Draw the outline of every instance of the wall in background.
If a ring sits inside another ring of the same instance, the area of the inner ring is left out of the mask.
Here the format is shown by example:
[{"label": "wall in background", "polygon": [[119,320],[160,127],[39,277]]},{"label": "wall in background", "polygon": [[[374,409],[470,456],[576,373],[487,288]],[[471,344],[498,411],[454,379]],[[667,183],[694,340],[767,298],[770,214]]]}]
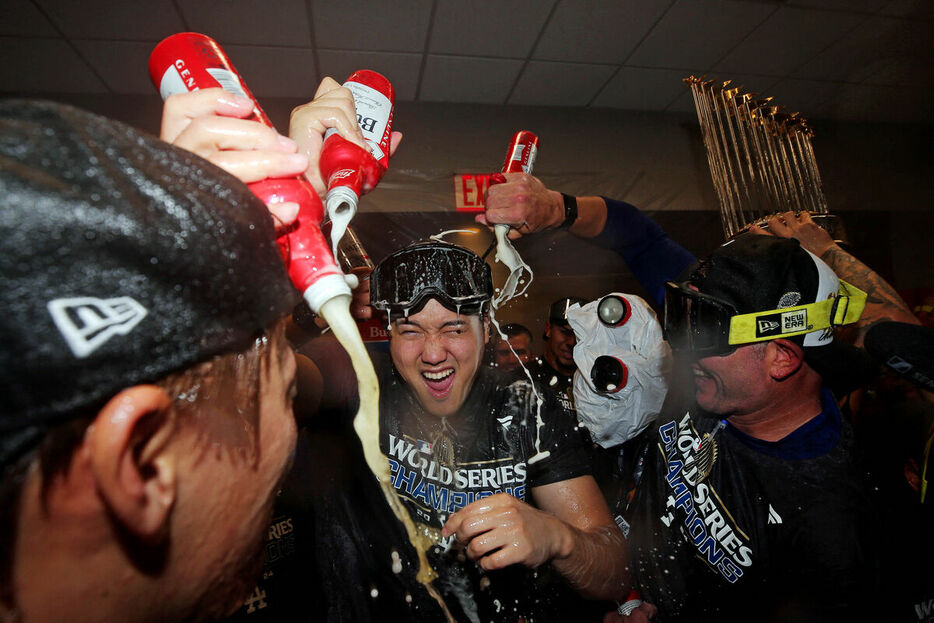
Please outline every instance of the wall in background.
[{"label": "wall in background", "polygon": [[[374,259],[413,240],[448,229],[473,226],[472,215],[454,213],[453,174],[491,172],[501,166],[510,137],[518,128],[538,132],[542,143],[534,171],[549,187],[573,194],[601,194],[629,201],[651,213],[672,237],[696,254],[704,254],[723,239],[719,213],[695,116],[610,110],[453,105],[404,102],[397,107],[395,127],[406,135],[380,187],[364,199],[354,225]],[[813,142],[831,210],[843,216],[855,253],[900,288],[934,287],[934,262],[930,262],[929,239],[934,229],[934,126],[814,123],[817,134]],[[527,323],[536,335],[550,301],[566,294],[593,298],[614,290],[641,293],[641,289],[615,255],[559,231],[518,243],[536,273],[536,282],[527,298],[504,309],[502,319]],[[161,106],[155,93],[151,96],[75,96],[62,99],[157,134]],[[290,111],[300,100],[274,99],[262,103],[279,130],[286,131]],[[458,241],[482,253],[492,238],[485,230],[473,236],[459,236]],[[505,272],[497,270],[493,277],[500,284]]]}]

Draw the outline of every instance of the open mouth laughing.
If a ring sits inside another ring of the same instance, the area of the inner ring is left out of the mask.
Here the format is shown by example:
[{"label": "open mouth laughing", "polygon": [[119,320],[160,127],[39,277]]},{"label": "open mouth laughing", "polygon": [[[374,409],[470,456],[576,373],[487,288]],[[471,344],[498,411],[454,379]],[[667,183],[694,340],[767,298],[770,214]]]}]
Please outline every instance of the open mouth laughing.
[{"label": "open mouth laughing", "polygon": [[445,368],[440,370],[433,370],[423,371],[421,375],[430,394],[437,399],[443,399],[449,394],[454,382],[455,372],[453,368]]}]

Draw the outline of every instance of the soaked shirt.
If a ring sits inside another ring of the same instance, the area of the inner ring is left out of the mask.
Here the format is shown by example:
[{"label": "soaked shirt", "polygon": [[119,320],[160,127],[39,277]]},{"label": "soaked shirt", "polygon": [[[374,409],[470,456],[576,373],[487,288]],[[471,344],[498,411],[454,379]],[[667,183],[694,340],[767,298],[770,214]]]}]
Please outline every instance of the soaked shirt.
[{"label": "soaked shirt", "polygon": [[576,419],[576,411],[573,396],[573,375],[566,375],[556,370],[542,357],[535,357],[528,365],[528,369],[533,379],[542,386],[556,393],[564,409],[573,413]]},{"label": "soaked shirt", "polygon": [[852,431],[842,423],[831,394],[823,392],[823,413],[784,440],[772,443],[755,440],[710,416],[692,410],[662,417],[649,440],[645,471],[630,512],[631,544],[637,585],[646,600],[659,606],[659,621],[806,620],[848,620],[858,604],[865,604],[866,590],[873,580],[872,555],[866,549],[871,539],[868,494],[854,456]]},{"label": "soaked shirt", "polygon": [[[438,534],[438,544],[428,554],[441,579],[435,581],[457,621],[468,621],[556,621],[553,605],[559,594],[544,578],[546,566],[533,571],[519,565],[485,574],[449,540],[440,540],[440,529],[449,514],[474,501],[501,491],[531,502],[531,488],[588,474],[587,456],[553,395],[546,397],[542,409],[541,450],[551,452],[545,460],[529,461],[537,453],[534,403],[528,383],[513,384],[487,366],[483,366],[460,412],[447,421],[448,442],[432,436],[438,421],[424,412],[391,363],[387,353],[369,350],[380,380],[380,443],[392,466],[392,481],[414,521]],[[357,622],[384,621],[445,621],[440,607],[416,579],[418,559],[402,524],[395,518],[366,463],[351,421],[356,411],[355,383],[331,377],[346,406],[337,411],[317,413],[302,431],[296,462],[277,508],[277,515],[295,518],[283,527],[293,527],[297,553],[288,559],[296,563],[271,569],[241,612],[241,620]],[[439,455],[442,449],[453,451],[453,465]]]},{"label": "soaked shirt", "polygon": [[465,557],[452,536],[441,540],[440,529],[451,514],[473,502],[502,492],[531,503],[531,488],[590,474],[587,451],[573,425],[573,417],[563,410],[555,393],[542,392],[541,427],[537,426],[538,405],[528,381],[505,382],[495,371],[483,366],[460,412],[443,421],[426,413],[388,360],[377,364],[381,384],[380,437],[382,450],[389,458],[392,475],[392,483],[414,521],[436,537],[436,545],[429,550],[429,559],[441,577],[438,582],[450,608],[461,611],[461,621],[516,621],[520,615],[528,619],[548,620],[549,599],[536,590],[536,573],[520,566],[487,573]]}]

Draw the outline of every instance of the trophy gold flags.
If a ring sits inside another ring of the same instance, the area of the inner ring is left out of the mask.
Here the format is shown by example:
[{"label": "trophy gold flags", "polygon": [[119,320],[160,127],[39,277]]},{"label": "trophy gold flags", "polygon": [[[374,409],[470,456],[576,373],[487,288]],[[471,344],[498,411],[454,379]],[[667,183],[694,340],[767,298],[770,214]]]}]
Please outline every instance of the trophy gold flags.
[{"label": "trophy gold flags", "polygon": [[815,134],[800,113],[787,113],[782,106],[774,104],[771,97],[761,98],[756,94],[743,92],[743,86],[733,86],[729,80],[723,82],[691,76],[682,80],[691,88],[713,183],[720,204],[721,220],[726,238],[730,238],[753,224],[765,225],[773,214],[789,211],[808,211],[815,222],[828,231],[836,241],[846,242],[842,222],[828,211],[811,140]]}]

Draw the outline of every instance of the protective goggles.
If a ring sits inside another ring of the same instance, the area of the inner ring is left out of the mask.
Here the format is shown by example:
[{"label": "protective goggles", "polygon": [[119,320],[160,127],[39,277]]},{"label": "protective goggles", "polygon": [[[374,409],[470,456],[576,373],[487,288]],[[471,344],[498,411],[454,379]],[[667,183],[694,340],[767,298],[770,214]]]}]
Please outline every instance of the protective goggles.
[{"label": "protective goggles", "polygon": [[493,294],[493,287],[490,267],[478,255],[467,249],[445,242],[433,241],[410,245],[390,255],[375,268],[371,276],[370,291],[371,306],[391,314],[406,317],[421,310],[430,298],[434,298],[449,310],[467,314],[478,313]]},{"label": "protective goggles", "polygon": [[739,345],[792,337],[855,322],[862,312],[866,302],[866,293],[840,279],[837,296],[809,304],[744,314],[739,314],[733,305],[719,298],[698,292],[690,288],[688,282],[666,284],[663,323],[664,337],[675,351],[690,351],[701,357],[727,355]]}]

